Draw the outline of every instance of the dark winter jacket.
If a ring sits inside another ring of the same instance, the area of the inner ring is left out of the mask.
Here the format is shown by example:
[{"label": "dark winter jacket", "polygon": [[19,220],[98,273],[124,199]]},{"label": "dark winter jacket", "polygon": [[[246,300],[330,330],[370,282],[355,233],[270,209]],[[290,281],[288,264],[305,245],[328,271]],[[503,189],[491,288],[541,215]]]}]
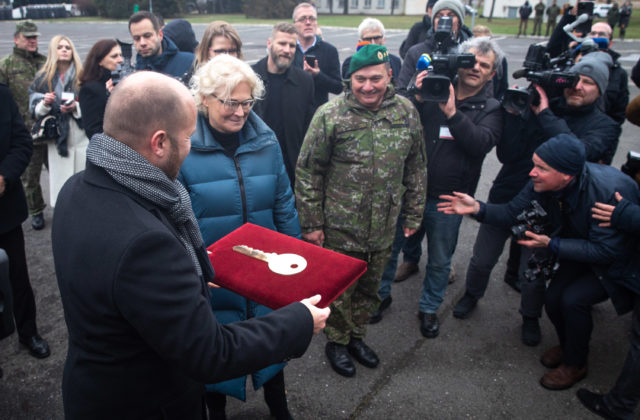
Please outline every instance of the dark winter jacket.
[{"label": "dark winter jacket", "polygon": [[5,186],[4,192],[0,194],[0,234],[6,233],[18,227],[27,217],[27,205],[20,177],[29,163],[32,154],[33,144],[30,134],[24,123],[19,110],[8,86],[0,83],[0,174],[4,179]]},{"label": "dark winter jacket", "polygon": [[610,228],[598,226],[599,221],[593,218],[591,210],[595,202],[616,203],[614,196],[616,191],[633,201],[638,202],[640,195],[637,184],[629,177],[609,166],[591,163],[586,163],[582,172],[573,183],[560,192],[535,192],[530,181],[519,194],[507,204],[483,204],[480,212],[476,218],[481,222],[506,227],[515,224],[517,215],[530,205],[531,200],[537,200],[548,213],[551,219],[557,221],[564,220],[560,234],[553,238],[549,250],[555,249],[561,265],[564,260],[588,264],[606,291],[619,314],[630,311],[633,306],[633,295],[619,283],[621,274],[628,260],[632,256],[636,240],[633,236]]},{"label": "dark winter jacket", "polygon": [[430,17],[425,14],[423,18],[420,22],[415,23],[411,28],[406,39],[402,43],[399,49],[400,58],[404,59],[409,49],[413,46],[425,40],[432,26],[432,21]]},{"label": "dark winter jacket", "polygon": [[629,101],[628,74],[618,61],[620,54],[610,49],[605,52],[610,54],[614,63],[610,69],[607,87],[604,93],[599,101],[600,107],[607,115],[621,125],[625,122],[625,112]]},{"label": "dark winter jacket", "polygon": [[319,74],[313,78],[315,89],[315,97],[314,101],[316,108],[328,101],[329,93],[338,94],[342,92],[343,87],[340,72],[340,63],[337,49],[329,43],[324,41],[316,36],[316,43],[303,53],[299,43],[297,46],[295,55],[293,65],[301,69],[303,68],[303,56],[307,54],[316,56],[320,70]]},{"label": "dark winter jacket", "polygon": [[525,20],[528,19],[532,12],[532,8],[528,2],[525,2],[519,9],[519,14],[521,19]]},{"label": "dark winter jacket", "polygon": [[[281,109],[283,117],[285,136],[277,139],[281,147],[288,176],[292,186],[295,181],[295,171],[298,155],[308,127],[316,108],[314,104],[314,87],[313,78],[301,69],[293,66],[287,70],[284,88],[281,93],[282,105]],[[258,74],[265,83],[265,91],[269,94],[267,62],[267,56],[252,66],[253,70]],[[263,100],[257,102],[253,110],[259,116],[270,126],[270,122],[265,120],[267,102]]]},{"label": "dark winter jacket", "polygon": [[[631,202],[628,198],[623,198],[623,200],[617,204],[611,218],[611,226],[623,232],[629,232],[637,238],[640,238],[640,206],[636,203]],[[640,296],[640,247],[637,241],[635,251],[635,255],[629,260],[627,265],[620,278],[620,283]]]},{"label": "dark winter jacket", "polygon": [[[501,137],[503,124],[500,103],[492,97],[491,86],[487,84],[478,94],[460,101],[456,100],[456,113],[448,120],[435,102],[416,103],[423,125],[428,164],[427,197],[436,198],[442,194],[449,194],[453,191],[463,192],[473,195],[477,186],[483,161],[487,153],[494,147]],[[448,126],[450,136],[445,132]]]},{"label": "dark winter jacket", "polygon": [[591,162],[599,162],[610,164],[616,151],[621,130],[620,126],[613,120],[597,108],[596,103],[578,108],[567,107],[563,97],[558,99],[557,103],[539,113],[537,117],[547,139],[562,133],[571,134],[580,139],[586,145],[587,160]]},{"label": "dark winter jacket", "polygon": [[[240,144],[233,157],[227,155],[224,148],[213,136],[206,117],[199,113],[195,132],[191,138],[192,144],[190,152],[182,165],[178,179],[188,190],[205,245],[208,246],[237,228],[248,222],[292,236],[300,237],[301,233],[293,196],[278,143],[272,131],[255,113],[251,112],[248,119],[240,132]],[[217,320],[224,324],[263,315],[270,312],[268,308],[246,299],[226,289],[212,289],[210,293],[212,307]],[[208,385],[207,389],[245,399],[246,376],[216,384]],[[277,364],[252,374],[254,387],[259,388],[283,368],[285,364]]]},{"label": "dark winter jacket", "polygon": [[636,63],[632,69],[631,79],[637,87],[640,87],[640,58]]},{"label": "dark winter jacket", "polygon": [[104,68],[100,79],[87,82],[82,85],[79,92],[79,101],[82,112],[82,116],[85,133],[89,139],[95,134],[103,132],[103,119],[107,101],[109,95],[105,85],[107,81],[111,78],[111,72]]},{"label": "dark winter jacket", "polygon": [[189,74],[195,58],[194,54],[187,52],[180,51],[171,39],[164,37],[162,40],[162,53],[155,56],[143,57],[138,54],[136,57],[135,70],[150,70],[165,74],[181,80],[188,83],[188,80],[184,80],[185,75]]}]

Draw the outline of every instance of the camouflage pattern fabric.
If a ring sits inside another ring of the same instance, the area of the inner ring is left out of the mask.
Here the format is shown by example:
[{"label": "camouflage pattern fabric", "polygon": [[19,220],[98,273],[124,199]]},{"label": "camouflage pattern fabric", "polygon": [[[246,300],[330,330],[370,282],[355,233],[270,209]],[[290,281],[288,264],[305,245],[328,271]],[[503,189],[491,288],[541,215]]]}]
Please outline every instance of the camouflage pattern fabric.
[{"label": "camouflage pattern fabric", "polygon": [[4,83],[8,85],[19,107],[20,113],[23,118],[28,129],[31,129],[34,121],[29,110],[29,98],[28,89],[35,77],[36,72],[43,66],[46,60],[45,56],[37,52],[32,53],[22,49],[14,47],[13,53],[3,58],[0,62],[0,82]]},{"label": "camouflage pattern fabric", "polygon": [[365,253],[384,250],[391,247],[398,215],[404,198],[403,216],[406,227],[417,229],[420,225],[426,197],[426,156],[419,115],[410,100],[395,94],[393,86],[389,85],[379,111],[370,111],[357,102],[350,91],[321,106],[317,111],[306,134],[297,163],[296,176],[296,202],[303,233],[324,230],[326,246],[342,250]]},{"label": "camouflage pattern fabric", "polygon": [[34,215],[41,213],[45,209],[46,205],[44,200],[40,182],[42,167],[44,165],[48,168],[48,143],[34,143],[33,148],[33,153],[30,161],[24,172],[21,176],[21,180],[25,193],[29,214]]},{"label": "camouflage pattern fabric", "polygon": [[382,274],[391,254],[391,247],[382,251],[367,253],[350,252],[338,249],[331,249],[343,254],[366,261],[368,265],[366,273],[330,305],[331,313],[327,321],[324,333],[329,341],[347,345],[352,337],[360,339],[365,337],[368,320],[377,309],[381,301],[378,295],[379,286]]}]

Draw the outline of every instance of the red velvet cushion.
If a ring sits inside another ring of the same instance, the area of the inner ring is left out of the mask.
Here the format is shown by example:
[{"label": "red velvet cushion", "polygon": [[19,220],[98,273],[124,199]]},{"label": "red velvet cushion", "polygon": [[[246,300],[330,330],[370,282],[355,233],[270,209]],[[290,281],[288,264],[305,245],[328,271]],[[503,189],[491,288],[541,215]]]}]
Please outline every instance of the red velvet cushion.
[{"label": "red velvet cushion", "polygon": [[[366,262],[325,249],[306,242],[253,224],[247,223],[208,247],[209,257],[215,271],[214,283],[270,308],[276,309],[312,296],[319,293],[322,298],[317,307],[326,307],[340,295],[366,271]],[[267,252],[299,254],[307,260],[307,268],[300,273],[292,275],[279,275],[270,270],[267,263],[231,250],[235,245],[244,245]]]}]

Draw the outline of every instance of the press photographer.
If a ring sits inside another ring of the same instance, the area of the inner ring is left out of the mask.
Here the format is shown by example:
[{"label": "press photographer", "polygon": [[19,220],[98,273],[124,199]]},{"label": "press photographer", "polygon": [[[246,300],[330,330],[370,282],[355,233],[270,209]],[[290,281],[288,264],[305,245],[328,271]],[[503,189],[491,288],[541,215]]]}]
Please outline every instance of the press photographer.
[{"label": "press photographer", "polygon": [[534,166],[529,175],[531,180],[517,196],[506,204],[487,204],[477,201],[467,194],[456,192],[440,197],[444,200],[438,207],[444,214],[473,215],[479,222],[507,227],[516,223],[516,216],[534,200],[538,201],[552,220],[560,223],[561,229],[557,235],[549,236],[526,231],[527,238],[518,242],[531,249],[546,248],[558,258],[560,266],[545,294],[545,309],[555,328],[560,344],[548,350],[541,358],[541,363],[550,370],[539,380],[542,386],[553,391],[569,388],[586,376],[589,344],[593,324],[591,316],[591,307],[610,298],[618,313],[622,314],[632,309],[633,294],[617,282],[620,269],[632,256],[635,238],[631,235],[601,225],[590,216],[593,202],[614,203],[614,193],[618,191],[636,203],[640,197],[638,186],[628,177],[612,167],[585,162],[586,152],[583,142],[569,134],[561,134],[550,139],[537,148],[533,156]]},{"label": "press photographer", "polygon": [[417,65],[420,58],[425,53],[430,55],[438,50],[437,46],[436,34],[439,30],[444,33],[445,28],[440,28],[440,22],[441,18],[446,17],[450,18],[451,25],[450,30],[447,28],[449,40],[445,42],[446,50],[440,53],[456,53],[459,45],[468,39],[472,37],[472,33],[464,24],[465,8],[459,0],[439,0],[433,8],[433,26],[429,31],[425,40],[409,49],[404,59],[400,73],[396,80],[396,86],[400,94],[407,95],[406,90],[409,85],[411,80],[415,78]]},{"label": "press photographer", "polygon": [[[487,37],[466,40],[460,47],[460,52],[472,54],[475,58],[474,68],[459,68],[454,84],[448,83],[449,96],[446,102],[422,102],[421,93],[414,96],[414,103],[419,111],[424,133],[429,169],[427,175],[427,199],[421,230],[406,241],[403,236],[396,234],[391,261],[397,262],[397,255],[405,242],[409,245],[414,241],[421,242],[426,231],[429,254],[424,282],[419,305],[420,329],[423,336],[433,338],[439,334],[439,324],[437,314],[447,287],[452,257],[456,247],[461,218],[441,214],[436,210],[440,195],[453,190],[464,191],[473,194],[477,186],[484,158],[499,140],[502,132],[502,112],[499,102],[492,97],[492,86],[489,82],[502,61],[503,53],[494,41]],[[379,292],[380,299],[389,299],[391,279],[384,277]],[[426,70],[416,77],[416,86],[420,89],[427,75]],[[386,266],[385,272],[395,273],[395,267]]]}]

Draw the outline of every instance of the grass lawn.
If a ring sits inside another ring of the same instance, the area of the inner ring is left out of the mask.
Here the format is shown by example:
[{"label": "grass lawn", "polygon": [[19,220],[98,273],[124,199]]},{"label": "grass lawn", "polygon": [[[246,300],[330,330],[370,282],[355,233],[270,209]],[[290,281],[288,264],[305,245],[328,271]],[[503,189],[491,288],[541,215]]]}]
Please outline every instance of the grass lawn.
[{"label": "grass lawn", "polygon": [[[214,20],[223,20],[233,24],[267,24],[271,25],[283,19],[249,19],[241,14],[203,15],[191,14],[183,17],[193,23],[208,23]],[[474,23],[488,26],[496,34],[516,35],[518,30],[519,20],[515,19],[494,18],[490,23],[486,18],[478,17]],[[321,26],[352,27],[357,27],[366,15],[320,15],[319,20]],[[421,16],[384,16],[376,15],[388,29],[408,29],[416,22],[420,20]],[[638,12],[631,15],[631,21],[626,34],[626,38],[640,38],[640,16]],[[59,19],[55,21],[67,20],[77,22],[89,22],[101,18],[91,17],[78,17],[74,18]],[[471,17],[467,16],[464,21],[468,26],[471,25]],[[527,30],[532,31],[533,21],[531,18]],[[614,33],[614,38],[618,37],[619,30],[616,26]],[[543,23],[543,33],[546,29],[546,23]],[[603,21],[602,18],[595,21]]]}]

